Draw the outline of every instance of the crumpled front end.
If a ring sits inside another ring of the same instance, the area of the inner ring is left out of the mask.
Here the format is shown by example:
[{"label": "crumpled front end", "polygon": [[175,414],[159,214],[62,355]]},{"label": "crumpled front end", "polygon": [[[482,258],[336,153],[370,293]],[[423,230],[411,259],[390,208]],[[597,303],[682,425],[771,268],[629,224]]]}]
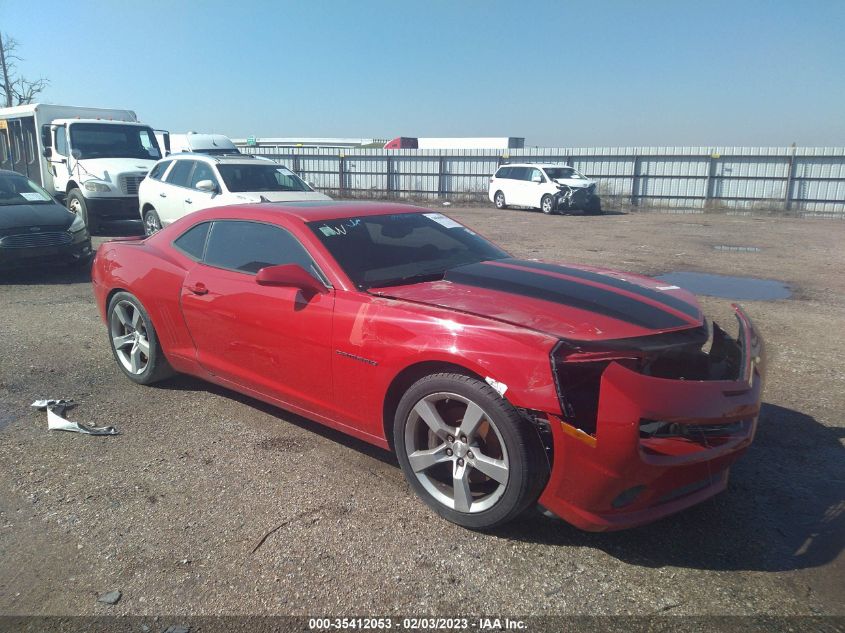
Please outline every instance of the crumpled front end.
[{"label": "crumpled front end", "polygon": [[563,415],[547,415],[553,438],[554,459],[550,479],[538,503],[581,529],[596,531],[622,529],[648,523],[701,502],[726,488],[730,467],[752,442],[759,414],[765,366],[764,343],[740,307],[734,306],[739,324],[739,334],[735,340],[714,324],[712,336],[697,329],[664,337],[583,347],[562,342],[556,347],[552,358]]}]

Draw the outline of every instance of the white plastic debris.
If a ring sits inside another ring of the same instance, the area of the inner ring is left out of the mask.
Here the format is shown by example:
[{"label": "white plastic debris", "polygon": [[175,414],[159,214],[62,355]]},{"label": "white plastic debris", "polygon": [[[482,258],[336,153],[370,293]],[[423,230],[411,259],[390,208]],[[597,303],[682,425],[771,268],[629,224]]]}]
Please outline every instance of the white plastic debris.
[{"label": "white plastic debris", "polygon": [[509,387],[504,383],[497,381],[491,377],[487,376],[489,377],[485,377],[485,382],[487,382],[492,388],[498,392],[502,398]]},{"label": "white plastic debris", "polygon": [[442,204],[442,206],[451,206],[451,202],[447,201],[444,201]]},{"label": "white plastic debris", "polygon": [[38,409],[47,411],[48,430],[60,430],[92,435],[117,435],[118,432],[114,426],[96,426],[92,424],[82,424],[70,421],[63,417],[65,409],[72,408],[76,405],[72,399],[44,399],[33,402],[31,406]]}]

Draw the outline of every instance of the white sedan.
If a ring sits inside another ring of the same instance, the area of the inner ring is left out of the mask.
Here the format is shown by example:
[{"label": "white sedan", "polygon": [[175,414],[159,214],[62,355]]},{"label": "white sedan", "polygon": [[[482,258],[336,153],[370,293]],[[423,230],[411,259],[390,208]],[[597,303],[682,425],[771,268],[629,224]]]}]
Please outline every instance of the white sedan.
[{"label": "white sedan", "polygon": [[330,200],[329,196],[316,191],[289,169],[270,160],[246,155],[218,156],[187,153],[169,156],[155,164],[139,187],[139,207],[146,234],[150,235],[174,221],[194,211],[219,206],[248,203],[317,200]]}]

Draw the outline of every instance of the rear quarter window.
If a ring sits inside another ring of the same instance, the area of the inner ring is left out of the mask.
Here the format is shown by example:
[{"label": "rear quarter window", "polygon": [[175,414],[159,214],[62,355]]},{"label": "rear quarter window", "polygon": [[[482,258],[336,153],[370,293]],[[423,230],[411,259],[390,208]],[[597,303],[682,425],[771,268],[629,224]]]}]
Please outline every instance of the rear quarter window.
[{"label": "rear quarter window", "polygon": [[157,180],[161,180],[162,176],[173,161],[162,161],[154,166],[147,177]]},{"label": "rear quarter window", "polygon": [[512,167],[501,167],[496,173],[496,178],[510,178],[511,171]]},{"label": "rear quarter window", "polygon": [[203,256],[207,237],[210,225],[209,221],[197,225],[188,230],[179,237],[173,243],[174,247],[193,259],[197,260],[201,260]]}]

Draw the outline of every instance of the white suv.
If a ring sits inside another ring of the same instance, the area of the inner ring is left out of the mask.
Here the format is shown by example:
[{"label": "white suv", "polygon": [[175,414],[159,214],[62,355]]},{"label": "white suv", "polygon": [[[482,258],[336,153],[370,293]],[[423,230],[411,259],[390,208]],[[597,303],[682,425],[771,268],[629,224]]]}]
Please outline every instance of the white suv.
[{"label": "white suv", "polygon": [[546,214],[577,209],[590,213],[599,213],[601,209],[600,200],[595,193],[596,183],[586,177],[573,167],[563,164],[525,164],[505,164],[490,178],[488,196],[498,209],[503,209],[512,206],[517,206],[541,209]]},{"label": "white suv", "polygon": [[186,153],[171,155],[156,163],[138,187],[139,207],[146,234],[150,234],[193,211],[230,204],[314,200],[331,200],[328,196],[316,191],[289,169],[268,159],[246,155],[219,156]]}]

